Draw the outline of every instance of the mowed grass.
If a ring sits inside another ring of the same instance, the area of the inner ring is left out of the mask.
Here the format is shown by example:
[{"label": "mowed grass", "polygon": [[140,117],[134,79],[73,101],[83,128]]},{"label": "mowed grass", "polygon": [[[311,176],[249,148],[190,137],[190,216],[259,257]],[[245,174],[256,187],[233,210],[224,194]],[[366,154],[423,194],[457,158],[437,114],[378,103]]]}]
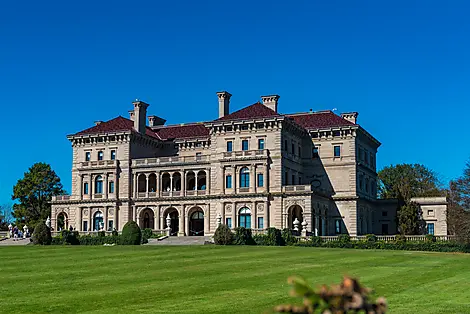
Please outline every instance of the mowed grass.
[{"label": "mowed grass", "polygon": [[0,312],[6,313],[12,309],[25,313],[55,312],[60,313],[82,312],[105,313],[264,313],[274,305],[296,300],[288,296],[289,287],[285,281],[289,275],[302,275],[314,285],[339,282],[343,274],[357,276],[366,285],[376,290],[375,296],[385,296],[389,303],[390,313],[470,313],[470,255],[435,253],[284,247],[201,246],[187,247],[166,247],[162,246],[118,247],[0,247]]}]

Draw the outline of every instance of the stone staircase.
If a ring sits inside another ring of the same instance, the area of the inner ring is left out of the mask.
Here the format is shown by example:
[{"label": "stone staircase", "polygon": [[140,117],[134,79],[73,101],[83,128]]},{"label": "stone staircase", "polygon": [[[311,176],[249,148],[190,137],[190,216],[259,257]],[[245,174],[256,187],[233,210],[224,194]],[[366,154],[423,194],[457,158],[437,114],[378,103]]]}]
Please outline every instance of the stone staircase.
[{"label": "stone staircase", "polygon": [[158,239],[149,239],[149,243],[146,245],[203,245],[207,241],[211,241],[211,237],[207,236],[171,236],[159,241]]}]

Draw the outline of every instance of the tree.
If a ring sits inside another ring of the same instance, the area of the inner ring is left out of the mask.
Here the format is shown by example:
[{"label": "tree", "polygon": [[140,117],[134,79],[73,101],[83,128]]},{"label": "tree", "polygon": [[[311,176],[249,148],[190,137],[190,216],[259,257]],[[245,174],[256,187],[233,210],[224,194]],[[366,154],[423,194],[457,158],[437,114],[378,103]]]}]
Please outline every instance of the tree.
[{"label": "tree", "polygon": [[378,190],[379,197],[385,199],[395,198],[404,203],[409,201],[414,197],[439,196],[445,195],[438,178],[434,172],[423,165],[417,164],[397,164],[399,165],[384,167],[378,174],[379,181]]},{"label": "tree", "polygon": [[1,230],[5,231],[8,230],[8,225],[12,222],[13,222],[12,210],[12,206],[10,205],[0,205],[0,230]]},{"label": "tree", "polygon": [[468,162],[462,176],[455,180],[450,182],[449,189],[447,197],[448,197],[447,217],[448,232],[458,237],[461,242],[470,242],[470,163]]},{"label": "tree", "polygon": [[49,164],[43,163],[36,163],[25,173],[23,178],[18,180],[13,189],[12,199],[19,202],[13,206],[13,215],[16,219],[18,223],[26,223],[30,229],[34,228],[38,222],[43,223],[47,217],[51,215],[51,204],[52,196],[61,195],[65,193],[59,178],[51,168]]},{"label": "tree", "polygon": [[424,232],[424,222],[421,217],[419,205],[410,201],[413,197],[445,196],[445,192],[437,176],[434,172],[423,165],[417,164],[398,164],[398,165],[386,167],[378,172],[378,193],[380,198],[385,199],[397,199],[399,207],[397,213],[397,217],[399,229],[402,234],[420,234]]}]

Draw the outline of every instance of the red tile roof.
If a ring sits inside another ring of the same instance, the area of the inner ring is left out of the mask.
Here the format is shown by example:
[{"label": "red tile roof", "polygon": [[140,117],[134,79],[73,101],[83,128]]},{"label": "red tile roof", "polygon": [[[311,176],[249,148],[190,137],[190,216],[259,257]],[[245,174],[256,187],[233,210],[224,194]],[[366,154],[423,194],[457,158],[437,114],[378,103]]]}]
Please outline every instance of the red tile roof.
[{"label": "red tile roof", "polygon": [[238,120],[242,119],[263,118],[272,117],[276,116],[280,116],[279,114],[259,102],[241,109],[225,116],[218,119],[215,121],[228,120]]},{"label": "red tile roof", "polygon": [[337,115],[330,111],[322,111],[324,112],[301,113],[296,114],[292,114],[286,115],[291,118],[298,124],[303,127],[307,129],[314,129],[334,127],[345,126],[351,126],[355,124]]},{"label": "red tile roof", "polygon": [[154,129],[155,134],[161,139],[164,140],[173,139],[192,138],[209,137],[209,129],[204,126],[204,124],[188,124],[186,125],[182,125],[166,126],[155,128]]},{"label": "red tile roof", "polygon": [[[111,120],[104,122],[82,131],[75,134],[77,135],[96,134],[100,133],[104,133],[124,131],[135,131],[134,126],[134,122],[121,116],[119,116]],[[146,135],[153,137],[156,137],[155,133],[147,126]]]}]

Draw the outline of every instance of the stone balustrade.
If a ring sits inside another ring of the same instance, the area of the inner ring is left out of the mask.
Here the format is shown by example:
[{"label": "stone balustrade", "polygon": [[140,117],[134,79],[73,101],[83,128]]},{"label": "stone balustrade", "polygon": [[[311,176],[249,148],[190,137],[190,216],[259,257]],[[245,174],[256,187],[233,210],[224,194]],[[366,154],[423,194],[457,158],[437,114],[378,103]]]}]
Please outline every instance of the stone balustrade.
[{"label": "stone balustrade", "polygon": [[312,187],[309,183],[308,185],[291,185],[283,186],[282,188],[282,192],[297,192],[312,191]]},{"label": "stone balustrade", "polygon": [[224,159],[242,158],[249,157],[255,157],[264,158],[268,157],[268,152],[267,148],[262,150],[254,150],[240,151],[224,152],[223,155]]},{"label": "stone balustrade", "polygon": [[117,161],[115,160],[102,160],[100,161],[89,161],[81,162],[81,168],[86,169],[104,168],[109,167],[113,167],[117,166]]},{"label": "stone balustrade", "polygon": [[132,160],[132,166],[135,167],[144,166],[142,167],[149,166],[166,166],[174,164],[200,163],[209,162],[209,155],[198,155],[196,156],[176,156],[164,157],[148,158],[136,159]]}]

